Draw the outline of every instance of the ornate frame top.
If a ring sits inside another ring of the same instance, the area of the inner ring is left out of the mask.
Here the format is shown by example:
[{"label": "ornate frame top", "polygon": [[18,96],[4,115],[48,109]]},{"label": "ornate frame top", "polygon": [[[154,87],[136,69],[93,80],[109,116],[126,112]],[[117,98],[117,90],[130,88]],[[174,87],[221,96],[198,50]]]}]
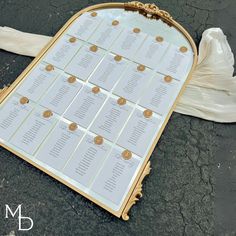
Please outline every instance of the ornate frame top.
[{"label": "ornate frame top", "polygon": [[142,14],[149,18],[153,18],[157,19],[161,18],[162,20],[163,21],[167,23],[171,26],[173,21],[173,19],[171,15],[166,11],[159,9],[160,8],[153,3],[145,3],[147,4],[137,1],[132,1],[130,2],[124,3],[124,8],[127,10],[134,10],[138,11]]}]

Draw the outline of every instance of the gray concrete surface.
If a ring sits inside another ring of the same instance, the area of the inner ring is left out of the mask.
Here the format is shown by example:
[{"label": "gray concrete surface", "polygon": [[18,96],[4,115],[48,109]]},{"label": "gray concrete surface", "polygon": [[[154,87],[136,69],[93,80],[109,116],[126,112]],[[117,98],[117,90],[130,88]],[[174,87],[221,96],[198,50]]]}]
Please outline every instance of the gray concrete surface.
[{"label": "gray concrete surface", "polygon": [[[144,181],[144,197],[132,208],[130,221],[124,222],[114,217],[97,206],[2,148],[0,148],[0,235],[7,235],[11,232],[17,235],[133,235],[236,235],[236,124],[219,124],[174,113],[171,118],[151,158],[152,166],[152,171],[149,177]],[[102,1],[56,0],[0,0],[0,26],[4,25],[28,32],[50,35],[54,35],[71,15],[83,8]],[[166,0],[153,1],[167,11],[188,30],[198,44],[202,31],[210,27],[221,27],[224,31],[235,54],[236,54],[236,0]],[[0,87],[13,81],[32,60],[29,58],[0,51]],[[34,226],[31,231],[21,233],[17,231],[17,220],[4,219],[4,204],[15,206],[23,204],[22,214],[30,216],[34,221]]]}]

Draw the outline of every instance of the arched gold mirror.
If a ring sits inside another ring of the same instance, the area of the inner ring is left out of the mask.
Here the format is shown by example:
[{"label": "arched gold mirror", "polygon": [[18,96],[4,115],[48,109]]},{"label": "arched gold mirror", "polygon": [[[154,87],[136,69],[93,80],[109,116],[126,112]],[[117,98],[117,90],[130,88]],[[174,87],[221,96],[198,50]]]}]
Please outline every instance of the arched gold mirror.
[{"label": "arched gold mirror", "polygon": [[106,3],[89,7],[79,12],[70,19],[43,50],[10,87],[1,94],[0,125],[0,140],[2,146],[76,191],[118,217],[129,220],[128,212],[130,208],[142,194],[142,179],[150,172],[150,165],[149,158],[169,118],[178,99],[186,85],[196,64],[197,56],[196,46],[187,32],[166,12],[151,4],[143,4],[138,1],[128,3]]}]

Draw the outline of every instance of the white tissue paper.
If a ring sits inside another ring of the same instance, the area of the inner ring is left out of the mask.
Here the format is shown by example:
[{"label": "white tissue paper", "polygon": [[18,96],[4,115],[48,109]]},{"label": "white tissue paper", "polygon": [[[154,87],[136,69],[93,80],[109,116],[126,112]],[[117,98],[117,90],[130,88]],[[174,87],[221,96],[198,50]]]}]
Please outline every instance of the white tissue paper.
[{"label": "white tissue paper", "polygon": [[[236,77],[233,77],[234,67],[234,57],[230,47],[224,34],[220,28],[211,28],[203,32],[199,48],[199,53],[198,64],[186,89],[182,95],[175,109],[176,112],[218,122],[236,122]],[[35,57],[44,46],[50,41],[51,37],[47,36],[26,33],[7,27],[0,27],[0,49],[15,53]]]}]

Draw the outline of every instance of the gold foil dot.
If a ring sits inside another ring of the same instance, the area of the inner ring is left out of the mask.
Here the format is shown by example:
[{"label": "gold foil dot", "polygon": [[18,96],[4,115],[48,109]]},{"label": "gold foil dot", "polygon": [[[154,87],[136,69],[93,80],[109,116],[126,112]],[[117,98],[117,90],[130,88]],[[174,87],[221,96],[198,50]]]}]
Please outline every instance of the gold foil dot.
[{"label": "gold foil dot", "polygon": [[74,83],[76,81],[76,77],[72,76],[71,76],[67,79],[68,83]]},{"label": "gold foil dot", "polygon": [[139,65],[137,68],[138,71],[144,71],[145,70],[145,66],[143,65]]},{"label": "gold foil dot", "polygon": [[113,26],[115,26],[119,24],[119,21],[118,20],[114,20],[112,23]]},{"label": "gold foil dot", "polygon": [[172,77],[170,76],[165,76],[164,79],[165,82],[170,83],[172,81]]},{"label": "gold foil dot", "polygon": [[156,39],[157,42],[163,42],[164,38],[160,36],[157,36]]},{"label": "gold foil dot", "polygon": [[126,103],[126,99],[124,98],[119,98],[117,101],[118,104],[121,105],[125,105]]},{"label": "gold foil dot", "polygon": [[20,102],[22,105],[28,103],[29,101],[30,100],[26,97],[22,97],[20,100]]},{"label": "gold foil dot", "polygon": [[181,46],[179,50],[183,53],[187,52],[188,51],[187,47],[183,46],[182,47]]},{"label": "gold foil dot", "polygon": [[114,58],[115,61],[121,61],[122,60],[122,56],[118,55],[117,54]]},{"label": "gold foil dot", "polygon": [[43,112],[43,117],[48,118],[53,115],[52,111],[51,110],[47,110]]},{"label": "gold foil dot", "polygon": [[73,43],[76,42],[76,38],[75,37],[71,37],[69,40],[69,42]]},{"label": "gold foil dot", "polygon": [[132,157],[132,153],[128,150],[124,150],[122,153],[122,157],[126,160],[128,160]]},{"label": "gold foil dot", "polygon": [[100,88],[96,86],[92,88],[92,92],[95,94],[99,93],[100,92]]},{"label": "gold foil dot", "polygon": [[141,30],[138,28],[134,28],[133,31],[135,33],[139,33]]},{"label": "gold foil dot", "polygon": [[96,12],[92,12],[91,15],[92,17],[96,17],[97,15],[97,13]]},{"label": "gold foil dot", "polygon": [[153,112],[151,110],[147,109],[146,110],[145,109],[143,113],[144,117],[149,118],[152,116]]},{"label": "gold foil dot", "polygon": [[95,52],[99,49],[98,48],[96,45],[94,45],[90,47],[90,51]]},{"label": "gold foil dot", "polygon": [[73,122],[73,124],[72,122],[69,126],[69,130],[71,131],[75,131],[78,127],[77,124]]},{"label": "gold foil dot", "polygon": [[97,135],[94,139],[94,143],[98,145],[101,145],[103,142],[103,137],[98,135],[98,137]]},{"label": "gold foil dot", "polygon": [[47,65],[45,69],[47,70],[45,71],[50,71],[54,70],[54,69],[53,65],[49,65],[51,64]]}]

